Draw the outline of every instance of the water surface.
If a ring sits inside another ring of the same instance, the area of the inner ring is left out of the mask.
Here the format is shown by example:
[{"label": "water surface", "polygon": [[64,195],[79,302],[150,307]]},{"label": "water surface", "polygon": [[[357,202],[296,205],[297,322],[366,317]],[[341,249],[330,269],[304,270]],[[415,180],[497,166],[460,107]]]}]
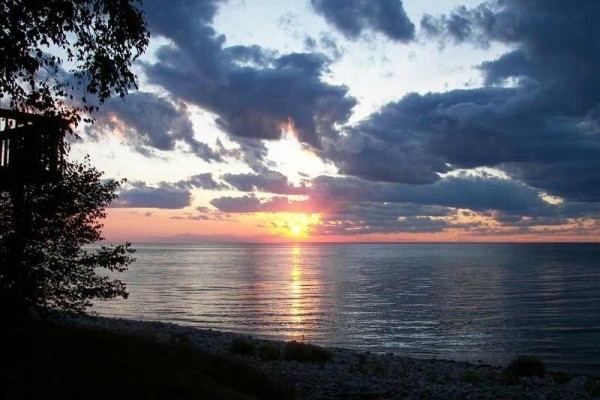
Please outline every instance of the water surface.
[{"label": "water surface", "polygon": [[137,245],[137,262],[121,277],[128,285],[130,299],[96,303],[93,309],[102,315],[158,320],[200,327],[254,334],[262,337],[305,340],[324,345],[449,359],[503,363],[520,354],[536,354],[550,365],[561,369],[591,372],[600,370],[600,244],[316,244],[282,245],[239,244],[231,245],[162,245]]}]

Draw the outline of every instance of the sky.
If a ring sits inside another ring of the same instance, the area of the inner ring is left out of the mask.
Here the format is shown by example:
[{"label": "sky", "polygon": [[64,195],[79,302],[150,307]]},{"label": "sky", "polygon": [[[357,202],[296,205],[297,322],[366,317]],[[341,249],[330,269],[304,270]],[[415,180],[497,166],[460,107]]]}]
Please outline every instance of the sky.
[{"label": "sky", "polygon": [[108,179],[127,179],[109,210],[103,233],[108,241],[196,243],[206,242],[531,241],[600,241],[600,73],[600,1],[524,0],[473,1],[365,0],[144,0],[143,7],[151,36],[147,52],[133,64],[140,86],[124,99],[112,98],[96,113],[96,124],[79,126],[80,139],[72,147],[72,158],[81,159],[87,154]]}]

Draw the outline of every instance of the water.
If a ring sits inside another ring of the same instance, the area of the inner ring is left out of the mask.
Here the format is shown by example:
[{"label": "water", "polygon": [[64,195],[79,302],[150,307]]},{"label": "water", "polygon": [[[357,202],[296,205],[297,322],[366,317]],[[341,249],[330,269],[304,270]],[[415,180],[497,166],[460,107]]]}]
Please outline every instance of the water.
[{"label": "water", "polygon": [[158,320],[193,326],[246,333],[268,338],[305,340],[324,345],[447,359],[504,363],[521,354],[537,355],[552,367],[573,371],[600,372],[600,244],[321,244],[275,245],[242,244],[230,245],[162,245],[137,245],[137,262],[121,277],[128,285],[130,299],[96,303],[93,309],[102,315]]}]

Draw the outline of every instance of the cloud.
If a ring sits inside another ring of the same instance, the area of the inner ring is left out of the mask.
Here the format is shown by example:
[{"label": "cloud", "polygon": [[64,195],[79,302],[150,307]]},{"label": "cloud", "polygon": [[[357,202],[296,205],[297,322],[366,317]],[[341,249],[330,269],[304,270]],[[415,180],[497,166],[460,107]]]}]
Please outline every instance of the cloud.
[{"label": "cloud", "polygon": [[398,184],[394,183],[376,182],[354,178],[321,176],[314,179],[312,183],[312,193],[323,202],[327,200],[358,202],[401,203],[411,203],[419,205],[427,205],[467,209],[478,211],[499,210],[514,214],[524,215],[535,209],[550,207],[540,196],[540,192],[518,181],[491,177],[464,176],[448,177],[429,185]]},{"label": "cloud", "polygon": [[[600,194],[600,86],[600,34],[595,25],[600,18],[600,4],[595,1],[572,2],[503,0],[487,2],[475,8],[460,7],[448,15],[423,17],[420,31],[437,41],[485,47],[499,41],[511,50],[478,66],[484,87],[440,93],[408,94],[353,125],[346,124],[356,100],[349,95],[347,87],[324,82],[331,60],[317,50],[338,58],[339,50],[331,35],[305,40],[305,53],[280,54],[258,46],[228,46],[211,25],[220,1],[176,0],[169,13],[163,13],[164,4],[155,0],[145,3],[152,33],[169,39],[156,53],[156,61],[141,65],[149,81],[165,89],[169,97],[139,95],[128,108],[145,101],[151,111],[131,121],[119,116],[117,108],[111,110],[121,125],[142,132],[133,144],[143,149],[170,148],[180,143],[192,149],[189,119],[183,103],[193,104],[217,114],[217,123],[240,148],[226,150],[219,142],[204,158],[232,157],[248,164],[254,173],[225,174],[218,179],[206,173],[171,184],[165,183],[137,190],[175,189],[184,193],[197,188],[212,190],[235,189],[249,195],[213,199],[214,213],[295,212],[321,212],[323,223],[314,229],[325,235],[358,233],[433,232],[457,228],[483,232],[491,227],[475,220],[482,219],[512,232],[530,232],[536,229],[562,229],[569,224],[582,231],[597,228]],[[376,32],[400,41],[412,41],[415,31],[399,2],[312,0],[313,8],[348,38],[353,39]],[[267,161],[265,140],[280,138],[284,130],[289,130],[326,161],[333,162],[343,176],[314,178],[306,187],[293,185]],[[484,174],[473,176],[456,171],[490,166],[505,173],[510,179]],[[166,120],[154,123],[152,118],[165,108]],[[549,204],[547,195],[560,196],[562,204]],[[212,218],[205,212],[186,216],[199,219]],[[277,195],[269,198],[258,197],[258,191]],[[308,198],[300,201],[287,195],[302,195]],[[392,19],[397,30],[390,28]]]},{"label": "cloud", "polygon": [[413,23],[408,19],[401,0],[311,0],[311,4],[314,10],[322,16],[348,39],[358,39],[365,31],[370,31],[380,33],[395,41],[406,42],[410,41],[414,38],[415,28]]},{"label": "cloud", "polygon": [[331,34],[325,33],[321,33],[318,42],[314,37],[306,36],[304,40],[304,48],[306,51],[315,52],[320,51],[327,55],[333,60],[337,61],[341,59],[344,53],[344,49],[340,47],[335,39]]},{"label": "cloud", "polygon": [[286,176],[279,172],[270,170],[266,170],[259,174],[248,173],[242,174],[223,174],[222,179],[236,189],[243,192],[248,192],[257,191],[277,194],[296,195],[308,194],[308,188],[301,186],[295,186],[291,184]]},{"label": "cloud", "polygon": [[175,149],[177,143],[185,144],[191,152],[206,161],[221,161],[221,155],[206,144],[195,139],[192,124],[185,106],[176,104],[153,93],[141,92],[132,92],[125,99],[117,98],[111,98],[97,111],[95,124],[86,127],[86,133],[91,137],[96,139],[107,132],[118,132],[122,135],[124,142],[140,153],[151,156],[154,150],[169,151]]},{"label": "cloud", "polygon": [[225,36],[218,35],[210,25],[219,3],[214,1],[201,2],[180,0],[170,7],[170,13],[164,13],[164,3],[157,1],[144,2],[151,32],[171,40],[172,44],[162,46],[156,53],[157,62],[143,64],[144,72],[150,82],[161,86],[170,92],[172,96],[197,105],[218,115],[217,123],[221,129],[234,136],[256,139],[279,139],[284,129],[292,129],[300,141],[317,148],[321,147],[321,138],[337,135],[333,125],[346,123],[357,100],[347,95],[348,87],[327,84],[321,80],[321,75],[327,70],[329,61],[324,55],[309,53],[295,53],[278,56],[257,46],[244,46],[224,47]]},{"label": "cloud", "polygon": [[448,208],[433,206],[423,206],[411,204],[378,203],[366,202],[347,202],[342,204],[339,208],[332,212],[321,215],[321,223],[313,227],[313,234],[324,235],[347,235],[384,233],[405,233],[440,232],[451,226],[449,220],[444,218],[454,215],[455,211]]},{"label": "cloud", "polygon": [[448,16],[435,17],[426,16],[420,25],[428,34],[457,41],[485,45],[494,41],[509,44],[514,50],[479,66],[487,86],[469,90],[455,90],[443,93],[411,94],[389,104],[351,128],[321,155],[335,162],[342,173],[373,180],[414,184],[430,184],[439,180],[441,175],[456,168],[495,167],[503,170],[530,186],[573,201],[598,202],[600,198],[600,140],[598,120],[600,105],[600,54],[597,50],[600,45],[600,34],[595,27],[600,15],[600,3],[594,1],[560,2],[507,0],[487,3],[473,9],[461,7]]},{"label": "cloud", "polygon": [[118,199],[114,200],[110,207],[119,208],[149,208],[172,209],[180,209],[191,205],[192,197],[190,191],[164,183],[154,187],[148,186],[143,182],[131,182],[118,193]]},{"label": "cloud", "polygon": [[192,176],[187,179],[178,181],[174,185],[179,188],[192,189],[192,188],[210,190],[220,190],[231,189],[228,185],[215,181],[211,173],[203,173]]},{"label": "cloud", "polygon": [[[590,233],[598,224],[599,207],[598,203],[566,202],[551,204],[544,200],[545,194],[518,181],[486,175],[478,176],[460,174],[456,176],[449,176],[431,185],[419,185],[376,182],[353,178],[320,176],[312,181],[311,202],[320,206],[322,219],[325,225],[331,225],[332,232],[340,232],[347,228],[349,232],[407,232],[411,222],[419,222],[424,233],[427,220],[431,220],[430,229],[459,228],[463,230],[492,231],[497,228],[523,228],[521,233],[526,233],[530,227],[534,230],[542,226],[556,226],[572,224],[576,221]],[[466,218],[458,218],[458,211]],[[396,221],[400,216],[403,226]],[[482,219],[488,219],[487,223],[482,223]],[[491,222],[496,222],[497,226],[491,226]]]},{"label": "cloud", "polygon": [[229,197],[227,196],[214,199],[209,203],[222,212],[235,213],[253,213],[262,212],[269,213],[282,212],[313,213],[319,212],[323,209],[315,202],[308,200],[290,200],[286,197],[274,197],[264,200],[257,198],[254,194],[241,197]]},{"label": "cloud", "polygon": [[505,35],[509,35],[511,28],[514,28],[515,21],[511,19],[503,21],[503,25],[499,26],[495,10],[490,7],[490,3],[484,3],[473,9],[468,9],[464,6],[457,7],[451,14],[435,17],[429,14],[425,14],[422,18],[420,24],[423,31],[428,37],[440,37],[442,41],[452,40],[455,44],[469,41],[483,47],[488,47],[491,36],[500,35],[500,28]]},{"label": "cloud", "polygon": [[207,207],[201,206],[196,207],[196,213],[185,212],[171,217],[171,219],[185,220],[206,221],[217,221],[238,222],[237,220],[233,219],[231,214],[223,213],[218,211],[212,210]]}]

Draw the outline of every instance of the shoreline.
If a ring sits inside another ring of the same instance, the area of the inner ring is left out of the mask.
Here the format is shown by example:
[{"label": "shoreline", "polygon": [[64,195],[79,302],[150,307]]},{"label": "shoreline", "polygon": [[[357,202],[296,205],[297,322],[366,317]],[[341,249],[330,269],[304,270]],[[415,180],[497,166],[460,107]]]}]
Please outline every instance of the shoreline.
[{"label": "shoreline", "polygon": [[[328,354],[326,362],[297,361],[284,359],[281,355],[289,342],[259,338],[244,334],[191,327],[157,321],[143,321],[87,315],[81,316],[70,316],[60,314],[51,316],[54,321],[68,325],[113,331],[125,334],[151,336],[159,342],[189,345],[213,354],[243,361],[253,366],[293,388],[299,399],[514,399],[600,399],[600,393],[594,392],[600,381],[598,377],[558,372],[547,372],[540,376],[518,377],[513,382],[507,383],[503,367],[492,365],[449,360],[416,358],[404,355],[372,353],[364,351],[333,347],[317,347]],[[263,354],[263,348],[272,352]],[[264,356],[276,352],[277,356]]]}]

